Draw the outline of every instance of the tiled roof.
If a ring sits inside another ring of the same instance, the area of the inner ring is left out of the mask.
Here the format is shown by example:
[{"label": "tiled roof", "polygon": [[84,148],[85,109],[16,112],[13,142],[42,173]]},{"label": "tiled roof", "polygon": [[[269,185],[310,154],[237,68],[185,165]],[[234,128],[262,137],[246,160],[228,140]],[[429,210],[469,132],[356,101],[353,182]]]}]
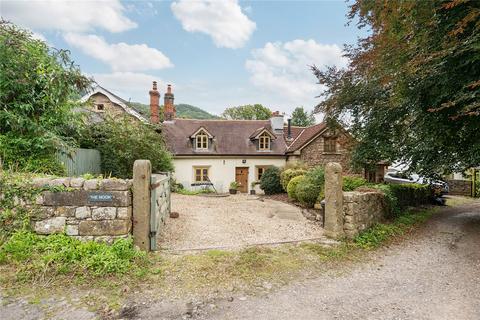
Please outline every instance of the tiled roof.
[{"label": "tiled roof", "polygon": [[[276,137],[282,139],[273,139],[271,142],[271,151],[258,151],[255,141],[251,140],[250,136],[260,128],[268,130],[273,133],[269,120],[205,120],[183,119],[175,119],[173,122],[163,122],[163,131],[165,135],[167,144],[171,152],[175,155],[255,155],[259,156],[274,155],[284,155],[286,148],[285,140],[283,138],[283,134],[275,134]],[[193,147],[190,135],[201,127],[205,128],[214,137],[212,147],[207,151],[196,151]]]},{"label": "tiled roof", "polygon": [[[326,128],[326,124],[327,123],[324,122],[311,126],[303,128],[297,127],[292,127],[292,136],[293,140],[289,144],[286,152],[292,152],[297,150],[302,147],[318,134]],[[295,136],[293,133],[295,128]]]},{"label": "tiled roof", "polygon": [[[309,142],[318,134],[326,128],[326,123],[322,123],[308,127],[291,126],[291,139],[287,139],[288,128],[285,126],[282,134],[276,133],[272,130],[271,125],[269,120],[205,120],[183,119],[175,119],[175,122],[163,122],[163,131],[165,135],[167,144],[171,152],[175,155],[258,155],[262,156],[269,155],[284,155],[297,150]],[[204,128],[214,137],[213,144],[208,151],[196,151],[192,144],[190,137],[192,133],[197,131],[200,128]],[[262,130],[267,130],[278,138],[271,141],[272,150],[268,152],[257,150],[256,142],[251,139],[259,134]]]}]

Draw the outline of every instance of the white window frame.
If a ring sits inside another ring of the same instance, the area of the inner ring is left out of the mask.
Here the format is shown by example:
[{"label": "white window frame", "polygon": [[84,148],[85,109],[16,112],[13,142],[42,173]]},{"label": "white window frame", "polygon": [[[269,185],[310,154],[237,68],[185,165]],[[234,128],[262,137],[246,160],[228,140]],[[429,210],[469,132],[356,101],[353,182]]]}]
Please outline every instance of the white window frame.
[{"label": "white window frame", "polygon": [[260,135],[258,140],[259,146],[259,150],[262,151],[269,151],[271,146],[271,136],[264,132]]},{"label": "white window frame", "polygon": [[208,150],[209,148],[209,137],[207,133],[202,130],[195,136],[195,146],[196,150]]}]

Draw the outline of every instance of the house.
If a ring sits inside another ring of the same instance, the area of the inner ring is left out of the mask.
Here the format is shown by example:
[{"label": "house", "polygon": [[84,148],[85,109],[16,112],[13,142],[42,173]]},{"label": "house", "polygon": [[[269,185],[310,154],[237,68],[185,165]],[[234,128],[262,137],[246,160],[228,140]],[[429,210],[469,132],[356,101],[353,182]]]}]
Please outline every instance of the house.
[{"label": "house", "polygon": [[[347,171],[349,170],[350,152],[353,139],[346,130],[339,128],[331,128],[325,122],[307,127],[296,127],[290,125],[290,121],[285,125],[284,116],[276,111],[269,120],[207,120],[177,119],[174,104],[174,97],[171,86],[168,86],[164,99],[164,120],[162,128],[168,147],[172,154],[175,169],[174,178],[186,188],[192,189],[211,184],[219,192],[227,192],[231,182],[236,181],[239,185],[239,191],[246,192],[255,187],[251,184],[259,181],[262,175],[268,167],[273,166],[281,167],[290,162],[301,161],[309,166],[323,165],[330,161],[340,162]],[[159,95],[155,82],[150,93],[151,122],[158,123]]]},{"label": "house", "polygon": [[85,103],[85,107],[78,111],[87,113],[88,122],[95,123],[103,121],[104,117],[107,115],[114,117],[122,115],[127,115],[133,118],[132,119],[144,122],[149,122],[142,115],[128,105],[128,102],[97,84],[93,89],[85,94],[80,101]]}]

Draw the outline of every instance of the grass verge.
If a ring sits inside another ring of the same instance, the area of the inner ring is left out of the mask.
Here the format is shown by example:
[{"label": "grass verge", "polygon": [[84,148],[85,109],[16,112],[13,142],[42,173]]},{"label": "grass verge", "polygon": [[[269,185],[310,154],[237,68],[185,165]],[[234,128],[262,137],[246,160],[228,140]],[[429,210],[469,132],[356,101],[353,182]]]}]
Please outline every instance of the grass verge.
[{"label": "grass verge", "polygon": [[[433,209],[405,213],[390,223],[376,225],[358,236],[352,241],[343,241],[339,246],[327,247],[318,243],[307,243],[283,245],[275,247],[255,247],[237,251],[212,250],[198,254],[174,255],[160,252],[146,255],[135,250],[130,239],[118,240],[111,246],[91,242],[82,242],[63,235],[38,236],[26,231],[17,233],[0,248],[0,284],[4,287],[9,288],[12,295],[50,295],[58,289],[62,295],[68,294],[65,290],[73,292],[85,292],[84,300],[92,309],[111,308],[118,308],[131,291],[146,292],[157,297],[166,296],[171,298],[222,292],[255,290],[266,281],[273,286],[280,285],[308,274],[316,275],[327,272],[339,272],[350,262],[363,259],[365,253],[402,236],[424,222],[434,213]],[[92,296],[103,296],[107,299],[91,299]],[[32,301],[40,299],[32,297]]]}]

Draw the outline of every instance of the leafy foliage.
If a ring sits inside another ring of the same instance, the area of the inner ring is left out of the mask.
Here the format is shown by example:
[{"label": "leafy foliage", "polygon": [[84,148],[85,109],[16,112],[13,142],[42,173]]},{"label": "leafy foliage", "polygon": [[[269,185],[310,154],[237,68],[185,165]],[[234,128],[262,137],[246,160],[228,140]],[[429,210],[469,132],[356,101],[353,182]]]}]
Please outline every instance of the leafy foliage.
[{"label": "leafy foliage", "polygon": [[227,108],[222,114],[222,118],[223,117],[227,119],[238,120],[266,120],[270,118],[272,114],[272,111],[266,107],[260,104],[255,104],[253,105],[247,105]]},{"label": "leafy foliage", "polygon": [[305,175],[306,171],[307,170],[299,169],[286,169],[282,171],[280,176],[280,180],[284,191],[287,191],[287,187],[291,179],[294,177],[302,175]]},{"label": "leafy foliage", "polygon": [[260,188],[268,195],[275,194],[283,192],[283,190],[282,186],[280,182],[280,169],[276,167],[272,166],[267,169],[262,175],[262,176],[260,180]]},{"label": "leafy foliage", "polygon": [[89,148],[94,148],[100,151],[102,160],[102,171],[106,174],[110,174],[116,177],[125,178],[131,178],[134,160],[143,159],[150,160],[152,165],[152,172],[173,171],[173,166],[170,153],[166,149],[164,140],[161,134],[155,131],[155,127],[137,121],[133,121],[127,116],[114,118],[108,117],[103,122],[85,127],[83,132],[81,141],[82,147]]},{"label": "leafy foliage", "polygon": [[367,182],[364,178],[358,177],[348,176],[344,176],[343,179],[343,191],[353,191],[357,188],[359,187],[367,184]]},{"label": "leafy foliage", "polygon": [[315,118],[313,114],[314,113],[309,113],[302,107],[296,107],[292,113],[292,120],[291,124],[294,126],[307,127],[315,124]]},{"label": "leafy foliage", "polygon": [[69,273],[80,275],[102,276],[117,273],[122,274],[129,271],[134,262],[139,262],[145,257],[144,253],[134,249],[132,239],[117,239],[111,246],[93,241],[83,242],[75,238],[60,234],[41,236],[26,230],[18,230],[11,238],[0,247],[0,263],[15,265],[18,269],[18,274],[22,280],[31,280],[43,275],[47,271],[49,276]]},{"label": "leafy foliage", "polygon": [[6,166],[17,166],[20,170],[53,173],[62,173],[63,169],[54,157],[57,150],[74,146],[75,142],[71,137],[76,130],[76,125],[79,120],[71,111],[77,105],[73,102],[78,96],[78,92],[88,87],[90,81],[82,75],[79,69],[70,58],[68,51],[49,48],[44,42],[34,39],[30,33],[0,19],[0,157]]},{"label": "leafy foliage", "polygon": [[353,155],[353,161],[373,163],[381,160],[400,161],[410,165],[411,170],[423,175],[433,177],[444,172],[459,171],[478,165],[480,161],[480,82],[480,5],[478,1],[441,0],[411,1],[357,0],[351,7],[350,20],[358,18],[360,27],[371,28],[371,35],[358,41],[357,46],[347,47],[347,56],[351,59],[348,68],[342,71],[332,68],[322,71],[313,66],[313,70],[320,83],[328,88],[322,95],[326,98],[316,109],[339,121],[347,116],[352,120],[351,131],[359,143]]},{"label": "leafy foliage", "polygon": [[296,176],[292,178],[289,182],[287,186],[287,193],[289,198],[293,200],[298,200],[297,194],[296,193],[296,189],[298,185],[304,183],[305,181],[305,176],[303,175],[299,175],[301,176]]},{"label": "leafy foliage", "polygon": [[321,189],[310,180],[306,178],[301,181],[301,183],[298,183],[295,191],[295,195],[297,198],[299,202],[308,207],[313,207],[319,197],[319,196]]}]

